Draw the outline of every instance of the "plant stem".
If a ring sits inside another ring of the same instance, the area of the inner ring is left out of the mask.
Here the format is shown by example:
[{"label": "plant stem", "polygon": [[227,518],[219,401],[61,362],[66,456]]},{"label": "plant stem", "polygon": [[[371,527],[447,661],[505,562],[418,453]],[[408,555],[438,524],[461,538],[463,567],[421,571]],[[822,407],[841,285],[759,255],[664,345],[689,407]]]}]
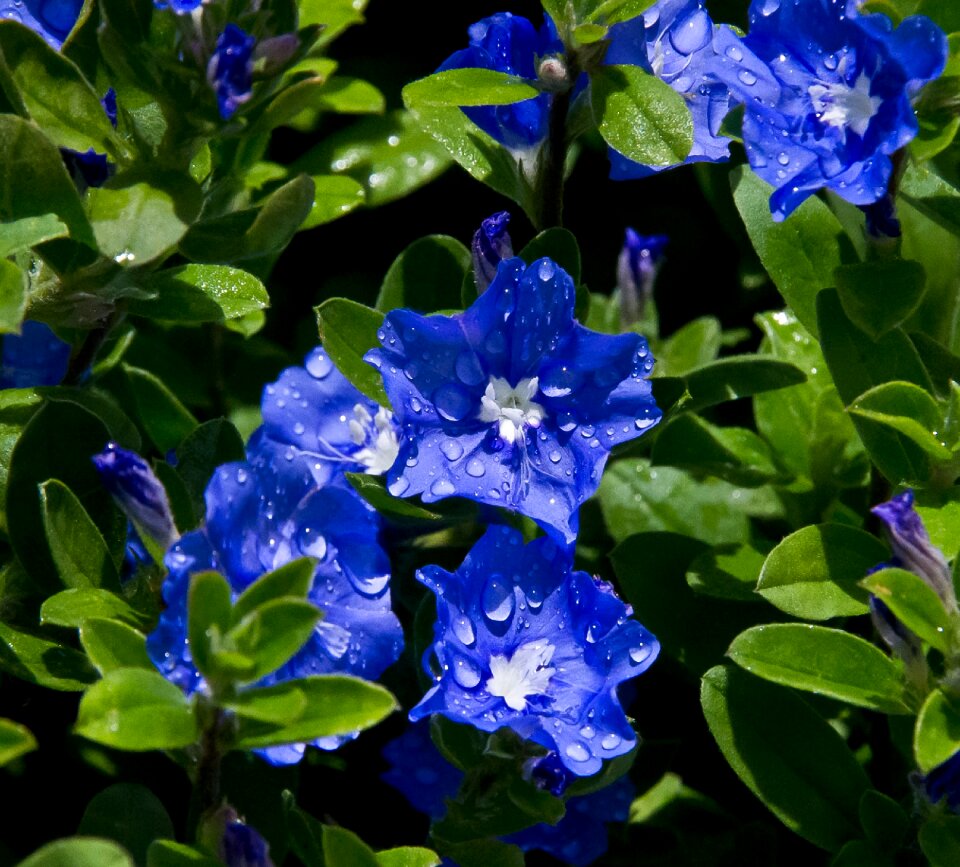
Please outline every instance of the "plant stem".
[{"label": "plant stem", "polygon": [[539,188],[540,198],[540,230],[562,225],[562,219],[566,158],[569,143],[567,129],[567,118],[571,102],[571,90],[567,90],[555,94],[551,103],[548,136],[544,149],[543,160],[541,167]]},{"label": "plant stem", "polygon": [[200,744],[200,753],[196,769],[195,792],[196,813],[200,821],[208,811],[218,806],[221,799],[221,769],[222,755],[220,739],[224,718],[224,712],[218,708],[212,708],[207,725],[203,729]]},{"label": "plant stem", "polygon": [[63,385],[76,385],[80,383],[95,359],[98,352],[120,318],[120,315],[116,311],[95,328],[88,332],[78,351],[71,357],[68,368],[63,380]]}]

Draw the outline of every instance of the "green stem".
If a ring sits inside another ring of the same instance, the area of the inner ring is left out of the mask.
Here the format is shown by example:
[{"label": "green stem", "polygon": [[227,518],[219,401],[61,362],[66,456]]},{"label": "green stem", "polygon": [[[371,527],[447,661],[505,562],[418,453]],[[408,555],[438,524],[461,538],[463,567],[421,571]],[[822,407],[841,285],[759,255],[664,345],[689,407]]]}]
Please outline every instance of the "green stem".
[{"label": "green stem", "polygon": [[203,727],[199,747],[199,755],[195,770],[192,815],[198,834],[201,828],[203,820],[215,809],[221,805],[221,767],[223,755],[221,737],[225,719],[224,711],[214,706],[208,706],[205,713],[201,710],[202,718],[206,717],[206,723]]},{"label": "green stem", "polygon": [[110,333],[122,316],[115,310],[104,322],[88,332],[78,351],[71,357],[68,368],[63,380],[63,384],[68,386],[77,385],[81,382]]},{"label": "green stem", "polygon": [[571,90],[555,93],[551,105],[548,136],[545,144],[539,175],[540,217],[540,230],[562,225],[566,157],[569,144],[567,125],[567,119],[571,101]]}]

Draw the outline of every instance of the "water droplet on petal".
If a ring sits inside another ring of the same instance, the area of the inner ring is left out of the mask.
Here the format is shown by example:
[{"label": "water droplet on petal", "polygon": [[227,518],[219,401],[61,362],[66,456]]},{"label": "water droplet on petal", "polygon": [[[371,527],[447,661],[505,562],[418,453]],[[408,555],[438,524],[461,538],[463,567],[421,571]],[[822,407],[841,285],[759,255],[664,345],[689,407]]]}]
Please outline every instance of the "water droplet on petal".
[{"label": "water droplet on petal", "polygon": [[591,754],[586,745],[578,741],[573,741],[565,747],[565,752],[568,757],[574,761],[579,762],[586,762],[591,758]]},{"label": "water droplet on petal", "polygon": [[471,397],[462,387],[455,383],[445,383],[434,392],[433,401],[439,414],[448,421],[459,421],[465,418],[474,407],[475,402]]},{"label": "water droplet on petal", "polygon": [[459,442],[452,440],[445,440],[441,443],[440,448],[441,451],[448,460],[454,461],[460,458],[463,454],[463,449]]},{"label": "water droplet on petal", "polygon": [[652,648],[644,644],[642,644],[637,647],[629,649],[629,656],[632,662],[638,665],[646,661],[650,656],[652,652]]},{"label": "water droplet on petal", "polygon": [[434,481],[430,488],[430,491],[433,496],[440,497],[444,497],[452,495],[455,491],[453,484],[449,480],[442,478]]},{"label": "water droplet on petal", "polygon": [[473,646],[476,641],[476,635],[473,623],[466,615],[461,615],[454,618],[452,622],[452,629],[457,638],[466,646]]},{"label": "water droplet on petal", "polygon": [[484,613],[490,620],[500,623],[506,622],[513,616],[515,607],[515,597],[512,585],[497,574],[489,578],[483,590],[481,603]]},{"label": "water droplet on petal", "polygon": [[614,733],[607,733],[601,741],[601,746],[606,750],[612,750],[618,747],[622,740],[620,736]]},{"label": "water droplet on petal", "polygon": [[482,461],[476,458],[472,458],[467,463],[465,468],[468,475],[475,478],[479,478],[483,476],[485,472],[485,467]]},{"label": "water droplet on petal", "polygon": [[477,686],[481,679],[481,673],[479,667],[470,660],[465,657],[457,657],[453,660],[453,676],[456,682],[464,688],[471,689]]}]

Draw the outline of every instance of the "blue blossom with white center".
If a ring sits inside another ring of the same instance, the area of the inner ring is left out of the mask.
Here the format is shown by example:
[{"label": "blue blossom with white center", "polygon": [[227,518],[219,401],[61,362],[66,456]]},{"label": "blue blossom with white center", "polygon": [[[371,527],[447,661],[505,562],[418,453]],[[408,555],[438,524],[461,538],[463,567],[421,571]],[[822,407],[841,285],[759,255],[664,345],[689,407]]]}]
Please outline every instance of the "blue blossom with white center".
[{"label": "blue blossom with white center", "polygon": [[1,0],[0,5],[0,19],[20,22],[41,36],[54,48],[59,50],[78,20],[83,4],[83,0]]},{"label": "blue blossom with white center", "polygon": [[[194,666],[187,641],[187,599],[191,575],[208,569],[221,572],[237,595],[262,575],[300,557],[309,556],[317,560],[314,582],[307,598],[325,613],[307,643],[282,667],[259,683],[265,685],[317,674],[342,673],[373,680],[398,658],[403,646],[402,629],[391,608],[389,586],[390,562],[377,540],[380,519],[354,492],[338,487],[318,488],[309,474],[298,478],[286,476],[278,487],[276,476],[243,461],[219,466],[205,492],[206,520],[203,529],[187,533],[168,550],[164,563],[169,572],[162,589],[167,607],[147,641],[148,654],[163,674],[189,694],[206,685]],[[264,757],[278,765],[300,761],[305,744],[263,749]],[[344,738],[325,738],[315,744],[325,749],[335,749]]]},{"label": "blue blossom with white center", "polygon": [[942,73],[947,55],[947,37],[926,16],[909,16],[895,29],[885,14],[861,14],[845,0],[754,0],[750,8],[750,33],[742,40],[726,26],[717,35],[718,73],[745,106],[743,137],[750,165],[759,176],[777,188],[769,201],[774,218],[781,221],[816,190],[827,188],[855,205],[869,205],[886,196],[892,171],[891,155],[906,145],[919,131],[911,99],[924,84]]},{"label": "blue blossom with white center", "polygon": [[111,440],[102,452],[91,457],[104,486],[133,525],[163,548],[169,547],[179,536],[175,525],[166,491],[148,463],[138,453],[125,449]]},{"label": "blue blossom with white center", "polygon": [[207,78],[216,95],[221,117],[226,120],[232,117],[240,106],[252,97],[253,54],[256,38],[248,34],[235,24],[228,24],[218,38],[214,53],[207,66]]},{"label": "blue blossom with white center", "polygon": [[22,322],[20,334],[5,334],[0,339],[2,346],[2,367],[0,371],[0,388],[23,388],[58,385],[66,374],[71,353],[71,346],[57,337],[47,324],[32,320]]},{"label": "blue blossom with white center", "polygon": [[483,293],[495,277],[500,261],[513,257],[512,241],[507,231],[507,226],[510,220],[510,213],[503,210],[482,221],[472,240],[472,263],[475,280],[478,292]]},{"label": "blue blossom with white center", "polygon": [[[563,53],[563,47],[549,16],[539,30],[526,18],[503,11],[469,26],[468,32],[470,41],[468,48],[456,52],[440,65],[438,71],[462,68],[484,68],[522,77],[531,80],[537,79],[537,60],[551,54]],[[526,164],[533,164],[540,145],[547,136],[551,96],[545,92],[536,97],[516,103],[498,106],[466,107],[462,109],[469,119],[490,136],[504,145]]]},{"label": "blue blossom with white center", "polygon": [[323,348],[319,346],[308,352],[303,365],[284,369],[277,381],[266,386],[261,401],[263,424],[254,434],[247,448],[248,458],[261,471],[284,477],[291,474],[312,477],[315,486],[344,483],[343,472],[356,472],[382,476],[393,465],[399,450],[399,428],[391,412],[359,392],[335,366]]},{"label": "blue blossom with white center", "polygon": [[633,610],[618,598],[609,584],[572,568],[572,551],[543,536],[524,546],[521,532],[504,526],[491,526],[453,574],[435,566],[424,567],[416,577],[437,595],[437,616],[432,653],[438,665],[435,684],[409,715],[414,722],[434,712],[489,732],[507,726],[524,738],[555,751],[568,770],[579,777],[598,773],[604,761],[631,751],[637,740],[617,697],[618,685],[644,672],[655,660],[660,647],[655,637],[631,616]]},{"label": "blue blossom with white center", "polygon": [[[691,112],[694,126],[694,144],[684,163],[705,162],[720,162],[728,160],[730,139],[720,134],[722,121],[733,105],[730,89],[717,75],[714,40],[717,29],[701,0],[661,0],[639,16],[611,27],[608,36],[610,44],[604,59],[605,64],[638,66],[661,79],[682,96]],[[674,166],[647,166],[635,162],[610,148],[611,179],[622,180],[641,178]]]},{"label": "blue blossom with white center", "polygon": [[643,318],[645,307],[652,297],[655,281],[662,263],[664,251],[669,241],[668,237],[663,235],[643,236],[628,226],[625,232],[625,239],[617,264],[617,286],[619,293],[622,326],[627,327]]},{"label": "blue blossom with white center", "polygon": [[641,435],[662,418],[647,379],[654,362],[645,339],[637,334],[604,335],[587,329],[574,320],[575,289],[570,275],[546,257],[528,266],[519,257],[502,261],[490,286],[463,314],[425,316],[406,309],[389,312],[378,335],[384,348],[371,350],[364,358],[379,369],[403,434],[398,459],[388,473],[388,488],[396,497],[420,494],[427,503],[455,495],[519,511],[571,541],[576,537],[579,506],[596,490],[611,447]]}]

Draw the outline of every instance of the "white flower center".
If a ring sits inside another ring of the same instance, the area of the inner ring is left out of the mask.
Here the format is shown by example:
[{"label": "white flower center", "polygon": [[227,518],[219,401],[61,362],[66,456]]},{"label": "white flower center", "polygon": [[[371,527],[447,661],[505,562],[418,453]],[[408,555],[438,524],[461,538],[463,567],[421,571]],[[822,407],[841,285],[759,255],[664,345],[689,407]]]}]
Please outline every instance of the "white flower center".
[{"label": "white flower center", "polygon": [[808,91],[818,118],[827,125],[843,129],[850,128],[860,136],[864,136],[872,119],[876,114],[882,102],[881,96],[870,96],[871,78],[862,70],[853,87],[850,87],[843,82],[831,83],[819,83],[809,86]]},{"label": "white flower center", "polygon": [[348,421],[351,438],[354,444],[365,446],[353,456],[355,460],[365,466],[367,474],[382,475],[393,465],[399,452],[399,442],[393,423],[393,414],[385,408],[379,407],[375,417],[371,415],[365,406],[358,404],[354,407],[355,418]]},{"label": "white flower center", "polygon": [[543,406],[531,400],[539,389],[538,377],[523,379],[513,388],[506,379],[492,376],[481,400],[480,421],[499,424],[499,437],[509,444],[513,444],[518,436],[522,436],[525,427],[538,428],[546,416],[546,411]]},{"label": "white flower center", "polygon": [[491,695],[503,698],[508,707],[516,711],[525,711],[527,704],[527,698],[545,694],[550,680],[556,669],[548,666],[556,648],[546,640],[542,639],[521,645],[509,659],[505,656],[496,655],[490,657],[489,666],[492,676],[486,681],[486,689]]}]

